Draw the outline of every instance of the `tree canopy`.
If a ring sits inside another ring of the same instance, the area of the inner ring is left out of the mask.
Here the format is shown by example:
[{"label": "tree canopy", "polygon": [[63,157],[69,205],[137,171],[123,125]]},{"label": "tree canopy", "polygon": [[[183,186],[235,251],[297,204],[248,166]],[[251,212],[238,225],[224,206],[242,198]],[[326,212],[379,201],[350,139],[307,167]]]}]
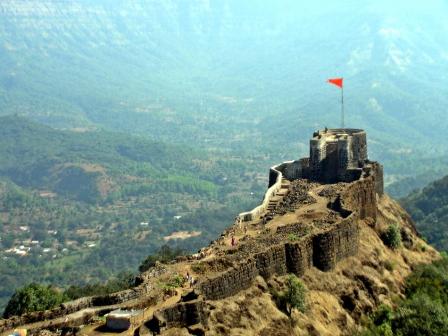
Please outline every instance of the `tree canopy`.
[{"label": "tree canopy", "polygon": [[32,283],[19,289],[17,289],[9,301],[3,314],[4,319],[15,315],[19,315],[30,312],[50,309],[60,304],[64,301],[65,297],[61,292],[59,292],[50,286],[46,286],[34,283]]}]

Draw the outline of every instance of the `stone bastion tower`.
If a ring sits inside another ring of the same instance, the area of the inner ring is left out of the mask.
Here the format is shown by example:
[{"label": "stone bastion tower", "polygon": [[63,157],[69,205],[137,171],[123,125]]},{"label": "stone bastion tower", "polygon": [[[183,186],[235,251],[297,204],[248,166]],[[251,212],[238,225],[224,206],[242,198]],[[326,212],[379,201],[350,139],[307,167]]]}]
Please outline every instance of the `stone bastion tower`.
[{"label": "stone bastion tower", "polygon": [[358,129],[327,129],[322,131],[318,131],[314,133],[310,143],[309,179],[325,183],[350,182],[359,179],[363,168],[367,162],[367,141],[365,131]]},{"label": "stone bastion tower", "polygon": [[271,167],[269,173],[269,187],[261,204],[250,212],[246,212],[239,215],[240,221],[251,221],[258,218],[268,211],[273,199],[280,193],[285,180],[291,181],[299,179],[306,179],[324,184],[331,184],[341,182],[350,183],[371,176],[375,184],[375,190],[378,195],[383,195],[383,168],[381,164],[368,160],[367,137],[365,130],[359,129],[345,128],[341,129],[327,129],[314,132],[310,141],[310,156],[297,160],[284,162],[278,165]]}]

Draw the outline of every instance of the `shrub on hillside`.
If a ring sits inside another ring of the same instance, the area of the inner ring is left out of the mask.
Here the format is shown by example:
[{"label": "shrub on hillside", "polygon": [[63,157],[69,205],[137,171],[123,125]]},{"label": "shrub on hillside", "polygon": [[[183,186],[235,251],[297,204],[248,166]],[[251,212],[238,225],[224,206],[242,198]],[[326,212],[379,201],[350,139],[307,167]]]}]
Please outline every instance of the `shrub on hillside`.
[{"label": "shrub on hillside", "polygon": [[287,277],[286,286],[286,290],[279,292],[274,291],[273,293],[277,306],[289,316],[291,316],[293,309],[296,309],[303,313],[306,309],[306,289],[302,282],[295,275],[291,274]]},{"label": "shrub on hillside", "polygon": [[401,245],[401,235],[400,230],[398,226],[394,224],[390,224],[388,228],[382,235],[382,239],[385,245],[392,249],[396,249],[400,247]]}]

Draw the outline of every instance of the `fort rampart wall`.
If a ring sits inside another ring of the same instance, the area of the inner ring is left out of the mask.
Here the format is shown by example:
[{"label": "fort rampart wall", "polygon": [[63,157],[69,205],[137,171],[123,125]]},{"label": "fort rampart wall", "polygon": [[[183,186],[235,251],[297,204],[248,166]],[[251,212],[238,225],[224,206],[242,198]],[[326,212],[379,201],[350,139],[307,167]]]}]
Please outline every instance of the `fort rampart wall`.
[{"label": "fort rampart wall", "polygon": [[182,302],[159,311],[155,312],[152,320],[148,321],[147,326],[152,330],[158,332],[162,329],[168,328],[189,326],[201,323],[206,326],[207,322],[207,319],[205,315],[204,302],[205,301],[198,299],[190,301]]},{"label": "fort rampart wall", "polygon": [[[199,284],[198,289],[205,299],[213,300],[227,297],[249,287],[257,275],[261,275],[265,279],[274,274],[294,273],[299,276],[303,275],[307,269],[313,266],[323,271],[331,271],[341,259],[358,254],[359,232],[358,220],[369,217],[376,221],[376,207],[377,207],[374,176],[369,176],[348,184],[338,197],[338,205],[334,210],[339,210],[343,219],[320,232],[309,234],[295,242],[285,242],[268,248],[262,252],[256,253],[243,262]],[[287,232],[280,232],[289,227],[279,227],[279,234]],[[299,222],[296,227],[301,227]]]},{"label": "fort rampart wall", "polygon": [[275,195],[280,191],[282,183],[282,177],[291,180],[301,178],[305,178],[308,174],[308,170],[309,158],[304,158],[299,160],[284,162],[276,166],[271,167],[269,173],[269,184],[268,189],[265,193],[261,204],[250,211],[241,213],[237,217],[244,222],[256,220],[260,218],[267,210],[270,202]]},{"label": "fort rampart wall", "polygon": [[235,294],[251,286],[255,277],[259,275],[266,279],[275,274],[279,275],[291,273],[301,276],[313,265],[323,271],[331,271],[341,259],[357,254],[359,239],[359,230],[357,220],[357,214],[353,213],[347,218],[323,232],[306,236],[296,242],[288,242],[272,246],[262,252],[255,254],[247,260],[199,284],[198,291],[207,300],[221,299]]}]

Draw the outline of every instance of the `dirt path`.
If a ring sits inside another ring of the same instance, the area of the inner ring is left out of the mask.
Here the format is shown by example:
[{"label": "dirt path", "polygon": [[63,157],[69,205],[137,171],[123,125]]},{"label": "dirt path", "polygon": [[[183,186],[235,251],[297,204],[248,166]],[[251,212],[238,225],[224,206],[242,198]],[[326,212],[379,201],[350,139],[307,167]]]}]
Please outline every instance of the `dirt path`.
[{"label": "dirt path", "polygon": [[313,220],[325,217],[329,213],[329,209],[327,207],[327,198],[318,195],[319,193],[325,186],[319,185],[308,191],[308,195],[312,197],[316,202],[309,204],[303,204],[297,209],[293,212],[285,214],[286,215],[277,216],[265,226],[274,230],[278,227],[289,224],[293,224],[299,222],[307,223]]}]

